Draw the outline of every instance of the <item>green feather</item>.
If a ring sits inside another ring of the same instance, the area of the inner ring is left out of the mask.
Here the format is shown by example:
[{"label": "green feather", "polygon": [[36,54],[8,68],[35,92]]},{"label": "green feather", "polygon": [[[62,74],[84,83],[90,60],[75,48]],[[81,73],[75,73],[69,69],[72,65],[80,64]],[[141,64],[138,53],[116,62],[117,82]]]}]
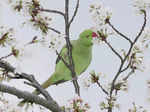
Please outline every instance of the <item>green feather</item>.
[{"label": "green feather", "polygon": [[[77,75],[81,75],[88,67],[91,62],[92,56],[92,35],[93,31],[91,30],[84,30],[80,35],[79,39],[77,40],[73,40],[71,41],[72,47],[72,55],[75,67],[75,71]],[[72,78],[71,72],[64,63],[61,59],[57,58],[56,63],[55,71],[48,80],[45,81],[42,85],[43,88],[45,89],[49,87],[50,85],[59,84],[73,79]],[[60,53],[60,54],[67,63],[69,62],[69,57],[68,59],[66,44],[62,49]],[[25,102],[25,100],[24,100],[18,105],[23,106]],[[39,93],[40,92],[34,91],[33,93],[38,95]]]}]

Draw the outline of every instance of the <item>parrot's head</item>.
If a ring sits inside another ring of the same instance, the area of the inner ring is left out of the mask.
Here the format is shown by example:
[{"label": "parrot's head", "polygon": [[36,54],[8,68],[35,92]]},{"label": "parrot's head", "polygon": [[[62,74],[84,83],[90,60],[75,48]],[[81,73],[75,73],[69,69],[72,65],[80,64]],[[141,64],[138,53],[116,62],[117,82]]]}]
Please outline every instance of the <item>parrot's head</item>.
[{"label": "parrot's head", "polygon": [[80,37],[79,41],[83,43],[82,44],[89,46],[93,45],[93,41],[92,43],[93,38],[98,37],[98,36],[95,32],[90,29],[86,29],[88,30],[84,30],[80,35]]}]

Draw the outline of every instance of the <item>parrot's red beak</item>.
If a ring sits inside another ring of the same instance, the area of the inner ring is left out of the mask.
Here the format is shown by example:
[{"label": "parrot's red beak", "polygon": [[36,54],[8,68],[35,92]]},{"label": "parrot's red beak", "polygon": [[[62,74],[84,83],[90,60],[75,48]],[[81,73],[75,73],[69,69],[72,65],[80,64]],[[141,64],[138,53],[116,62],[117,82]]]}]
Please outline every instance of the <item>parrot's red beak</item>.
[{"label": "parrot's red beak", "polygon": [[98,36],[94,31],[92,34],[93,39],[95,37],[99,37]]}]

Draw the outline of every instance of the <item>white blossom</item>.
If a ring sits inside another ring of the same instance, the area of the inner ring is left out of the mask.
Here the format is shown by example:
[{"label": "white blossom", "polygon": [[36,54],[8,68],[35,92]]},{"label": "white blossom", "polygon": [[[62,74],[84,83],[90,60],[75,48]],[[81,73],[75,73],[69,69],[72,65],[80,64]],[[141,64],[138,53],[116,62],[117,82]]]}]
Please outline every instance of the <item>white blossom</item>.
[{"label": "white blossom", "polygon": [[38,40],[38,44],[39,43],[44,47],[48,48],[52,51],[60,50],[60,47],[61,49],[65,42],[65,38],[64,40],[65,36],[64,34],[60,34],[56,36],[55,35],[51,35],[47,37],[43,37],[42,39]]},{"label": "white blossom", "polygon": [[67,102],[69,102],[70,103],[65,106],[65,111],[67,112],[72,112],[79,111],[83,112],[81,111],[85,112],[89,112],[90,107],[88,103],[86,103],[85,103],[79,96],[75,97]]},{"label": "white blossom", "polygon": [[150,28],[145,28],[143,33],[142,36],[144,39],[150,39]]},{"label": "white blossom", "polygon": [[88,89],[92,83],[92,81],[90,77],[86,77],[86,78],[82,80],[83,89],[88,90]]},{"label": "white blossom", "polygon": [[112,15],[112,10],[108,7],[104,7],[103,4],[97,5],[99,4],[95,4],[94,6],[94,4],[90,6],[90,10],[89,10],[92,16],[92,18],[97,25],[101,26],[106,24],[106,19],[110,19]]},{"label": "white blossom", "polygon": [[1,98],[0,103],[0,112],[21,112],[21,108],[18,107],[14,104],[10,103],[10,102],[3,98]]},{"label": "white blossom", "polygon": [[143,53],[144,49],[142,44],[139,40],[139,42],[137,42],[134,46],[132,50],[132,53]]},{"label": "white blossom", "polygon": [[[43,37],[43,38],[39,40],[39,42],[42,46],[43,47],[47,47],[48,48],[50,44],[50,40],[51,42],[50,38],[46,37]],[[52,37],[51,35],[50,37]]]},{"label": "white blossom", "polygon": [[133,6],[136,8],[138,13],[142,14],[142,10],[146,10],[150,9],[150,0],[134,0]]},{"label": "white blossom", "polygon": [[15,46],[14,45],[14,49],[17,51],[17,55],[15,56],[16,60],[16,64],[17,64],[15,71],[17,73],[22,73],[22,69],[21,65],[22,61],[26,59],[30,59],[32,57],[33,53],[32,48],[31,50],[31,46],[26,46],[19,44]]},{"label": "white blossom", "polygon": [[25,58],[31,58],[32,57],[32,53],[31,46],[25,46],[21,44],[17,44],[19,45],[14,46],[14,49],[18,50],[18,55],[15,57],[21,61],[22,60]]},{"label": "white blossom", "polygon": [[13,28],[9,28],[9,30],[7,27],[1,26],[0,29],[1,33],[0,34],[0,46],[4,46],[2,47],[9,46],[14,46],[12,45],[16,44],[16,42],[15,38],[13,38],[14,33],[14,29]]},{"label": "white blossom", "polygon": [[[99,37],[98,38],[94,38],[93,41],[94,44],[99,44],[104,43],[104,40],[110,36],[115,35],[115,32],[111,29],[109,29],[111,28],[107,26],[109,25],[100,26],[96,25],[98,26],[92,27],[92,29],[95,33],[96,32]],[[101,35],[99,35],[100,32]]]},{"label": "white blossom", "polygon": [[56,51],[57,49],[59,51],[61,49],[65,42],[65,35],[64,34],[60,34],[57,36],[52,36],[50,40],[49,45],[50,50]]},{"label": "white blossom", "polygon": [[142,44],[142,46],[146,47],[145,48],[145,49],[149,47],[150,41],[150,28],[145,28],[143,33],[142,34],[140,38],[140,40]]},{"label": "white blossom", "polygon": [[133,67],[137,67],[135,68],[141,71],[144,71],[142,70],[146,67],[143,66],[144,52],[145,48],[142,44],[141,42],[137,42],[134,46],[132,50],[132,59],[131,63],[132,61],[131,66]]}]

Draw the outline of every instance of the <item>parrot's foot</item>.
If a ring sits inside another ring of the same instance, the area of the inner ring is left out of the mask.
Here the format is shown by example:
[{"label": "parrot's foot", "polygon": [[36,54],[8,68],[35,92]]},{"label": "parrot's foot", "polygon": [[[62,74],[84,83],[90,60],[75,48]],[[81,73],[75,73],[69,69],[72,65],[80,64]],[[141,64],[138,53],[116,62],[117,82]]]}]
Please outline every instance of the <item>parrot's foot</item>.
[{"label": "parrot's foot", "polygon": [[75,77],[72,78],[72,81],[76,81],[78,79],[76,75]]}]

